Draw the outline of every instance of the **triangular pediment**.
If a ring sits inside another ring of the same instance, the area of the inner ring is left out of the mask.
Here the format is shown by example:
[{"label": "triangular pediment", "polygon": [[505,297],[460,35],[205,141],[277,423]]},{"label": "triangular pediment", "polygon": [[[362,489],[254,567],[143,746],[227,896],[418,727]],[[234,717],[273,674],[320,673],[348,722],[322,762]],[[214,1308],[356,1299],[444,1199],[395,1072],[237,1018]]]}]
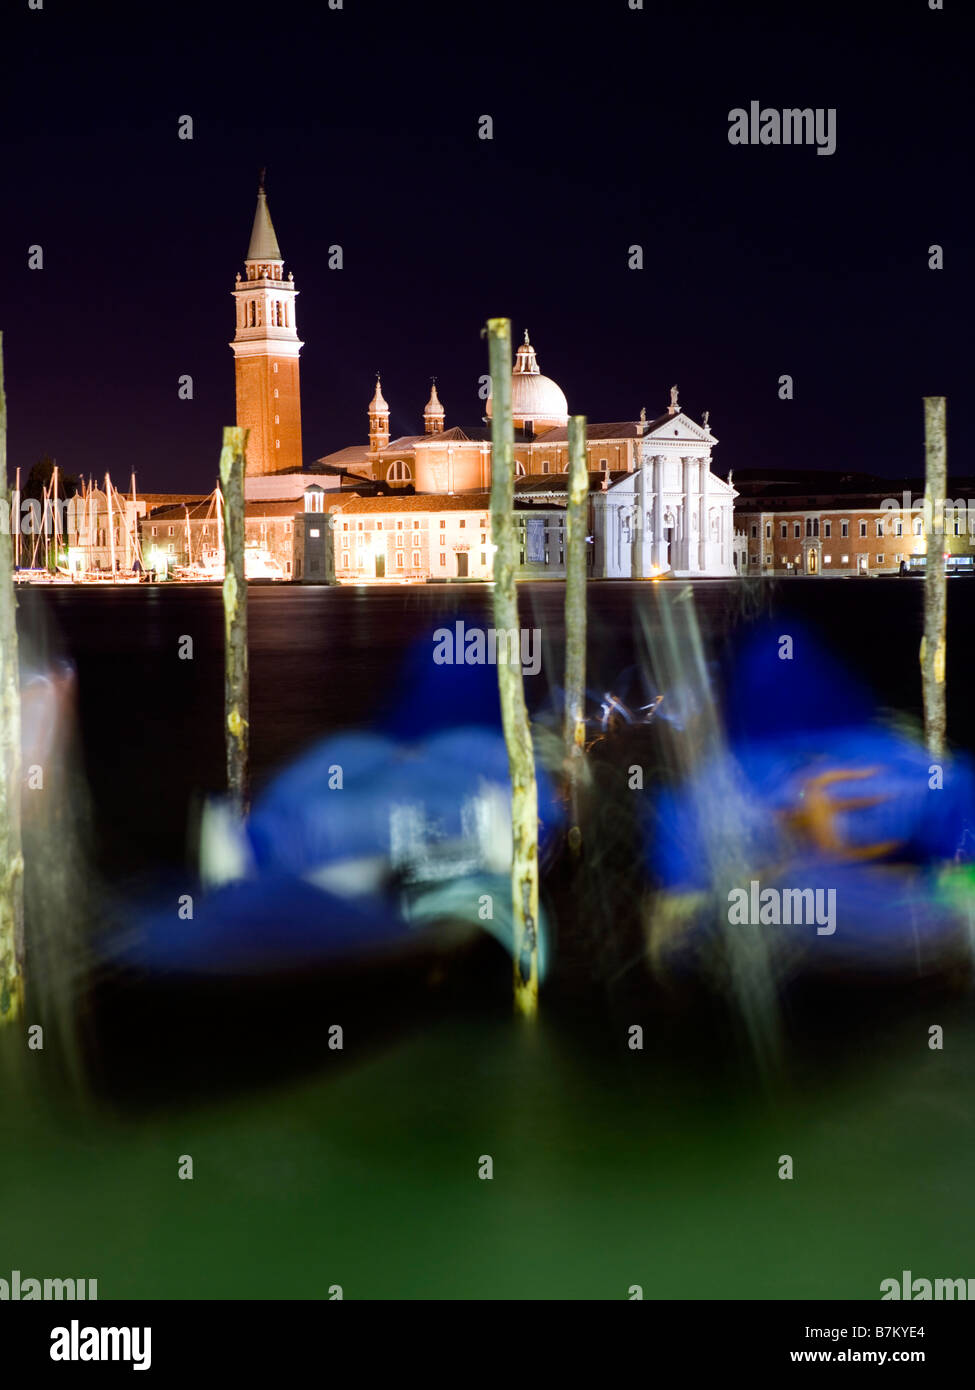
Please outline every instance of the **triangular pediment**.
[{"label": "triangular pediment", "polygon": [[711,432],[692,420],[679,410],[675,415],[668,417],[655,427],[650,429],[643,438],[663,441],[680,442],[685,441],[700,444],[714,444],[718,442]]}]

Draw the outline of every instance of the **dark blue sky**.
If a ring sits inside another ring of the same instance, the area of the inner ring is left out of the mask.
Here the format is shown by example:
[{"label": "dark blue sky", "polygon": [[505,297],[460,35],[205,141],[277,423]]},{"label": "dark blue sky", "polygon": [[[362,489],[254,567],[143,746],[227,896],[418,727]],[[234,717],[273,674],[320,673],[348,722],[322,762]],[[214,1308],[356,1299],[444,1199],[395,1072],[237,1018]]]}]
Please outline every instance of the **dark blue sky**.
[{"label": "dark blue sky", "polygon": [[[11,469],[51,452],[68,472],[136,474],[143,489],[209,489],[215,476],[222,424],[234,423],[231,286],[246,249],[261,164],[281,248],[298,286],[305,460],[363,439],[375,371],[381,370],[394,433],[417,431],[433,373],[451,424],[478,422],[477,377],[487,369],[480,325],[496,313],[530,329],[542,370],[561,383],[572,409],[604,421],[659,413],[675,380],[691,414],[710,408],[718,467],[845,467],[894,475],[922,468],[923,394],[948,395],[951,468],[971,472],[972,423],[962,390],[970,371],[971,235],[964,209],[970,172],[968,37],[960,4],[932,13],[926,3],[749,5],[592,3],[400,4],[347,0],[339,12],[315,5],[77,5],[51,0],[34,13],[23,2],[0,19],[4,69],[0,325],[5,335]],[[727,112],[749,104],[837,108],[837,151],[729,145]],[[945,246],[945,270],[926,268],[930,244]],[[478,116],[494,116],[494,141],[477,140]],[[194,376],[195,400],[177,400],[180,374]],[[344,269],[327,270],[327,247],[342,244]],[[630,244],[643,245],[645,269],[626,268]],[[29,245],[43,245],[45,269],[27,269]],[[795,400],[778,400],[778,378],[793,375]],[[194,117],[194,140],[176,138],[180,115]]]}]

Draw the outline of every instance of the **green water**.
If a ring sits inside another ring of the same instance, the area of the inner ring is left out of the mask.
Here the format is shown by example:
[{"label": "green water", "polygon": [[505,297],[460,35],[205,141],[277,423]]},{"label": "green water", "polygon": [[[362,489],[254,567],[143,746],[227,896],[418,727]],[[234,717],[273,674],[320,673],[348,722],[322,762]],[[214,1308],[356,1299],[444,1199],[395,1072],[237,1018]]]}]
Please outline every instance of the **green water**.
[{"label": "green water", "polygon": [[[942,1052],[928,1050],[925,1019],[909,1020],[836,1066],[809,1060],[771,1093],[744,1079],[709,1082],[706,1066],[686,1071],[682,1058],[619,1048],[594,1063],[547,1025],[533,1036],[506,1020],[442,1023],[361,1064],[257,1093],[132,1117],[100,1110],[73,1117],[29,1088],[14,1107],[8,1086],[0,1161],[0,1275],[97,1277],[100,1298],[323,1298],[338,1283],[348,1299],[621,1299],[638,1283],[647,1298],[878,1298],[880,1280],[909,1267],[918,1274],[967,1277],[972,1274],[971,1081],[975,1027],[954,1005]],[[176,1177],[181,1155],[193,1158],[193,1181]],[[792,1181],[778,1178],[780,1154],[795,1162]],[[476,1176],[483,1155],[493,1158],[493,1179]]]}]

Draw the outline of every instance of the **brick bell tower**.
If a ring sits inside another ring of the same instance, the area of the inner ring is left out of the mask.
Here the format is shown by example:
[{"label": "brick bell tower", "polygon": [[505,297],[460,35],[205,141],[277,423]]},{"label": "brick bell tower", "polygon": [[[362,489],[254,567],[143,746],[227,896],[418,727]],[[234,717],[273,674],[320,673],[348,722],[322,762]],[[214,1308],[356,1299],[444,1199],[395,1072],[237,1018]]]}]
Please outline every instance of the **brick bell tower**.
[{"label": "brick bell tower", "polygon": [[302,467],[299,372],[299,354],[303,344],[297,337],[295,313],[296,292],[292,273],[283,278],[283,262],[268,209],[262,169],[253,226],[243,277],[238,272],[233,293],[236,301],[236,335],[231,345],[235,358],[236,394],[236,424],[250,429],[246,471],[248,476],[264,475]]}]

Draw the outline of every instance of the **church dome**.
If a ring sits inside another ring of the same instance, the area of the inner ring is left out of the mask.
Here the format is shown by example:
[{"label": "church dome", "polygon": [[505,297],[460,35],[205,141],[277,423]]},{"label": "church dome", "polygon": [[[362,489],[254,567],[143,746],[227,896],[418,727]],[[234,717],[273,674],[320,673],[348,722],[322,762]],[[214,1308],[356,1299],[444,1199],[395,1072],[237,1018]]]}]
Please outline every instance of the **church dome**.
[{"label": "church dome", "polygon": [[[540,373],[535,352],[526,330],[523,344],[518,348],[512,374],[511,390],[513,418],[516,424],[530,421],[534,424],[552,427],[565,425],[568,420],[568,407],[565,395],[555,381]],[[487,402],[487,416],[491,416],[492,407],[490,396]]]}]

